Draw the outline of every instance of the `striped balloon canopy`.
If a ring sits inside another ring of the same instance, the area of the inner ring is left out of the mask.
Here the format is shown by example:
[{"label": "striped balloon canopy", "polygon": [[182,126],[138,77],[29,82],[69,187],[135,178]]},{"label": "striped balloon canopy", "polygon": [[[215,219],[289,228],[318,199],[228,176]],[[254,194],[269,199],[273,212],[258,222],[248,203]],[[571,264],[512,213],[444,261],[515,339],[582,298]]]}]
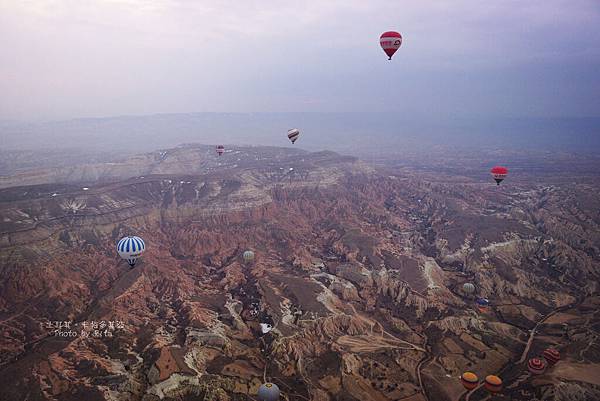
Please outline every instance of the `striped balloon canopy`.
[{"label": "striped balloon canopy", "polygon": [[544,359],[548,362],[549,366],[552,366],[556,364],[560,359],[560,352],[557,350],[553,348],[546,348],[548,349],[544,350],[543,355]]},{"label": "striped balloon canopy", "polygon": [[396,51],[399,49],[402,43],[402,37],[400,33],[393,31],[388,31],[383,33],[380,37],[380,45],[388,57],[388,60],[391,60]]},{"label": "striped balloon canopy", "polygon": [[255,255],[253,251],[248,250],[243,253],[243,258],[244,262],[249,263],[253,261],[255,257]]},{"label": "striped balloon canopy", "polygon": [[470,283],[467,283],[463,284],[463,291],[468,294],[470,294],[474,293],[475,289],[475,288],[474,284]]},{"label": "striped balloon canopy", "polygon": [[533,374],[534,374],[538,375],[543,373],[546,367],[546,363],[542,360],[538,358],[533,358],[528,361],[528,370]]},{"label": "striped balloon canopy", "polygon": [[127,260],[128,264],[132,267],[134,266],[138,258],[140,258],[142,254],[145,250],[145,243],[140,237],[136,236],[128,236],[121,239],[117,244],[117,250],[121,258]]},{"label": "striped balloon canopy", "polygon": [[295,142],[298,138],[300,134],[300,131],[296,128],[288,130],[287,135],[289,140],[294,144]]}]

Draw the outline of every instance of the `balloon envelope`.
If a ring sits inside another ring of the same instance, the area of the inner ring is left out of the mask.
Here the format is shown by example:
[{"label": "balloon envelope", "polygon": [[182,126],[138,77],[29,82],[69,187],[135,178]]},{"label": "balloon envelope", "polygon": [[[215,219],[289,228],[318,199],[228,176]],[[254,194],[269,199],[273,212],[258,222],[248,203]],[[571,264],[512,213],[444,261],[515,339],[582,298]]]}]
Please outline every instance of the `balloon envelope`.
[{"label": "balloon envelope", "polygon": [[298,138],[300,134],[300,132],[298,129],[294,128],[295,129],[290,129],[287,134],[288,138],[292,143],[293,145]]},{"label": "balloon envelope", "polygon": [[485,298],[478,298],[476,302],[478,306],[486,307],[489,306],[489,300]]},{"label": "balloon envelope", "polygon": [[553,348],[549,348],[545,350],[544,349],[543,355],[544,359],[548,362],[549,366],[552,366],[556,364],[560,359],[560,352],[557,350]]},{"label": "balloon envelope", "polygon": [[121,258],[127,260],[128,264],[133,267],[138,259],[142,254],[145,250],[145,244],[143,240],[139,237],[135,236],[128,236],[121,239],[117,244],[117,250]]},{"label": "balloon envelope", "polygon": [[465,283],[463,286],[463,291],[466,293],[470,294],[474,293],[475,289],[475,286],[471,283]]},{"label": "balloon envelope", "polygon": [[477,306],[480,312],[484,313],[488,311],[489,304],[489,300],[485,298],[478,298],[476,301]]},{"label": "balloon envelope", "polygon": [[538,358],[533,358],[528,361],[528,370],[533,374],[534,374],[538,375],[543,373],[546,367],[546,363],[542,360]]},{"label": "balloon envelope", "polygon": [[485,379],[484,386],[489,392],[496,393],[502,390],[502,381],[498,376],[494,375],[487,375]]},{"label": "balloon envelope", "polygon": [[508,169],[506,167],[500,166],[494,166],[490,171],[491,174],[494,179],[498,185],[506,178],[508,173]]},{"label": "balloon envelope", "polygon": [[479,380],[478,376],[475,373],[471,372],[464,372],[461,376],[461,382],[465,388],[470,390],[475,388],[478,386]]},{"label": "balloon envelope", "polygon": [[243,253],[243,258],[245,262],[249,262],[253,261],[255,256],[253,251],[248,250]]},{"label": "balloon envelope", "polygon": [[390,60],[394,54],[402,44],[402,37],[400,33],[393,31],[389,31],[383,33],[380,37],[380,45]]},{"label": "balloon envelope", "polygon": [[279,401],[280,391],[277,385],[273,383],[264,383],[259,387],[257,395],[260,401]]},{"label": "balloon envelope", "polygon": [[216,151],[220,157],[223,153],[224,153],[225,149],[223,145],[217,145],[216,150]]}]

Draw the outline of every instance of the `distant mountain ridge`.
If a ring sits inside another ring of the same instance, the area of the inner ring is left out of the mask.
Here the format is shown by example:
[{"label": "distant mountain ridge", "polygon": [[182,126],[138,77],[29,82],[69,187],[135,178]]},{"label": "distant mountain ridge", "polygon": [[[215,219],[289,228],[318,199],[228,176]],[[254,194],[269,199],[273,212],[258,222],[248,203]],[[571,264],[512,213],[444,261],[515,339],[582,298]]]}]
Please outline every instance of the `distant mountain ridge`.
[{"label": "distant mountain ridge", "polygon": [[462,118],[444,119],[433,115],[426,117],[407,116],[400,113],[184,113],[78,119],[58,121],[29,123],[10,121],[0,122],[0,142],[4,149],[19,149],[23,150],[77,148],[128,154],[170,147],[186,142],[251,144],[279,146],[291,146],[284,135],[288,128],[299,127],[302,134],[296,146],[312,150],[331,149],[335,151],[355,154],[361,151],[396,151],[400,149],[418,149],[441,145],[474,148],[506,147],[510,149],[563,150],[577,152],[597,152],[600,147],[600,117],[578,118]]}]

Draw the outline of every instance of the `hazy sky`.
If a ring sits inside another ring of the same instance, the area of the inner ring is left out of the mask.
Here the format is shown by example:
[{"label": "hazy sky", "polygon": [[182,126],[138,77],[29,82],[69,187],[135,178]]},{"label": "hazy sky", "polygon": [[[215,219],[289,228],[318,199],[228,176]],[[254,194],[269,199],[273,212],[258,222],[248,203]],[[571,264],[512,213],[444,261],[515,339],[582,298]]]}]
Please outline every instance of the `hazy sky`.
[{"label": "hazy sky", "polygon": [[[407,115],[474,116],[600,116],[600,0],[422,1],[320,0],[290,1],[80,0],[0,0],[0,119],[54,119],[131,114],[212,111],[391,111]],[[399,30],[404,36],[403,46],[390,63],[377,43],[380,33],[387,30]]]}]

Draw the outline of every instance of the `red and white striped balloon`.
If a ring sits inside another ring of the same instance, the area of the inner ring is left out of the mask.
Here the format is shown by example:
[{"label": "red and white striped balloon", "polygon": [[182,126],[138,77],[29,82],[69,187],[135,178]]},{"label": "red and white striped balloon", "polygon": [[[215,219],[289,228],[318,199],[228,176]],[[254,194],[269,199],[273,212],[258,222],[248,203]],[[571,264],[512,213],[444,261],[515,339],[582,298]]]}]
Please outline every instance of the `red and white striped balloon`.
[{"label": "red and white striped balloon", "polygon": [[387,54],[390,61],[394,54],[400,47],[402,43],[402,37],[400,33],[393,31],[389,31],[383,33],[380,37],[380,44],[385,53]]}]

